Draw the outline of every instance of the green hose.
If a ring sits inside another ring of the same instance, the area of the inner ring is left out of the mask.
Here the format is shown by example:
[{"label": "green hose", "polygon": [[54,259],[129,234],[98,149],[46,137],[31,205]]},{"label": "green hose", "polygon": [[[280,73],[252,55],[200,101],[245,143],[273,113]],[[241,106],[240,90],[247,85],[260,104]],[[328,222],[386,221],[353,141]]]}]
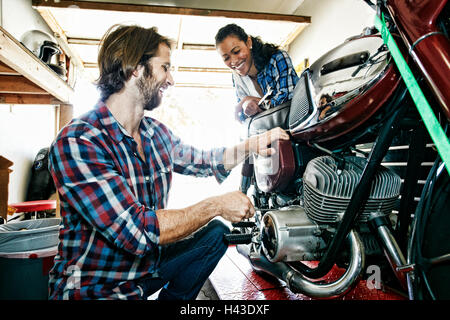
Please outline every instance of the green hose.
[{"label": "green hose", "polygon": [[382,14],[381,20],[377,15],[375,18],[375,26],[381,33],[384,42],[387,46],[409,91],[412,98],[436,147],[441,158],[444,162],[448,172],[450,175],[450,146],[449,141],[441,126],[424,95],[399,49],[385,23],[384,14]]}]

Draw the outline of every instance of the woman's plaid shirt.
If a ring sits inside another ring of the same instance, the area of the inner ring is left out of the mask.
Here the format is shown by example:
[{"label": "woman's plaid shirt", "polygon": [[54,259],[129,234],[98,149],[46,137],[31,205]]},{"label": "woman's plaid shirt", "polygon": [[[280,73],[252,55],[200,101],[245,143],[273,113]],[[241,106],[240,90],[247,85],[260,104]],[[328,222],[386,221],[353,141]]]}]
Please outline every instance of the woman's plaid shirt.
[{"label": "woman's plaid shirt", "polygon": [[[266,66],[262,70],[258,71],[257,77],[257,81],[262,90],[262,94],[265,95],[270,89],[273,93],[270,97],[270,101],[271,107],[276,107],[288,101],[292,100],[295,87],[299,79],[288,53],[282,50],[277,50],[272,56]],[[236,73],[233,73],[232,80],[233,78],[233,85],[236,90],[237,101],[240,102],[244,97],[249,96],[245,89],[238,85],[234,78],[240,76]],[[240,119],[241,121],[245,121],[246,117],[242,112]]]}]

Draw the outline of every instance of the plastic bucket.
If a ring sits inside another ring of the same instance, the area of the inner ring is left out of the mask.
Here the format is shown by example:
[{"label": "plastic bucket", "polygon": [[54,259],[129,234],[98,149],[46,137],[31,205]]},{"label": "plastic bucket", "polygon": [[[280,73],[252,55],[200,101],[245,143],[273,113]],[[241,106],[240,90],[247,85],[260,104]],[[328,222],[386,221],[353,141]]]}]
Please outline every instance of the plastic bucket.
[{"label": "plastic bucket", "polygon": [[47,219],[28,220],[17,222],[13,222],[6,224],[0,226],[0,252],[16,252],[36,250],[45,248],[52,247],[58,244],[60,218],[51,218]]},{"label": "plastic bucket", "polygon": [[0,300],[46,300],[48,297],[48,273],[52,266],[57,250],[60,218],[46,219],[30,220],[11,223],[4,225],[0,225]]},{"label": "plastic bucket", "polygon": [[53,264],[55,256],[57,252],[57,245],[56,247],[25,252],[9,253],[0,252],[0,300],[48,300],[48,290],[49,272]]}]

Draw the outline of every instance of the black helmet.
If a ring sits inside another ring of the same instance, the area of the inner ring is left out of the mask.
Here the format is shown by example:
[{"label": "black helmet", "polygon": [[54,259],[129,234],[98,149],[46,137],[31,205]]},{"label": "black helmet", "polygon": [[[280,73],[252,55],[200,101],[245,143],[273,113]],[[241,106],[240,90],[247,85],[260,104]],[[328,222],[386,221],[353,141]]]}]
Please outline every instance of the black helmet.
[{"label": "black helmet", "polygon": [[46,64],[60,76],[64,79],[66,74],[66,70],[55,61],[52,62],[52,59],[55,58],[62,53],[61,49],[57,44],[54,38],[45,32],[38,30],[31,30],[24,33],[21,39],[21,43],[37,57]]}]

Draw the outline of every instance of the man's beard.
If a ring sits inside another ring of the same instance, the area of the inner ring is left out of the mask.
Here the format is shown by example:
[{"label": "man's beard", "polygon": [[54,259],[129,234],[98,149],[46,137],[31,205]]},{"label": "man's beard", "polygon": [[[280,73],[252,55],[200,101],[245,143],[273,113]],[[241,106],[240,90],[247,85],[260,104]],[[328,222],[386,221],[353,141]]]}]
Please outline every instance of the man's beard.
[{"label": "man's beard", "polygon": [[[161,103],[161,98],[159,94],[160,89],[161,85],[160,83],[156,83],[153,81],[150,82],[144,74],[138,81],[137,85],[140,93],[141,93],[143,101],[143,108],[147,111],[151,111],[158,107]],[[147,77],[151,77],[150,75]]]}]

